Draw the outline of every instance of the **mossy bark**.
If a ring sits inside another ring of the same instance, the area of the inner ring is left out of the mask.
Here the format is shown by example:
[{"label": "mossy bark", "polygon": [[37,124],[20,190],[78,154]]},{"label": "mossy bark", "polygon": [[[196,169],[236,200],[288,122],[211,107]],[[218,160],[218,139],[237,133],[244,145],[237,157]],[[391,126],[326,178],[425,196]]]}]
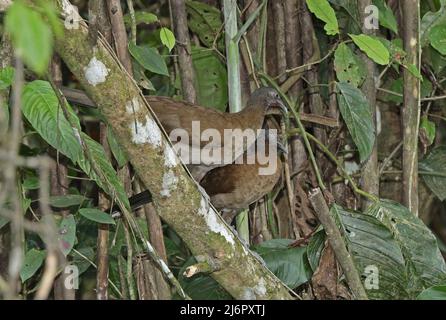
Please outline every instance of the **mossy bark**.
[{"label": "mossy bark", "polygon": [[[66,28],[64,36],[56,39],[55,49],[95,103],[112,129],[138,175],[152,194],[154,203],[162,219],[180,235],[195,256],[207,256],[217,262],[221,268],[210,275],[236,299],[291,299],[287,288],[253,255],[223,221],[213,208],[209,208],[207,199],[203,196],[178,159],[172,162],[172,151],[170,143],[164,133],[160,131],[153,113],[135,83],[119,64],[105,44],[101,41],[93,49],[88,38],[88,30],[85,22],[80,22],[78,27]],[[57,0],[63,17],[69,16],[71,6],[67,0]],[[106,78],[93,82],[90,74],[99,70]]]}]

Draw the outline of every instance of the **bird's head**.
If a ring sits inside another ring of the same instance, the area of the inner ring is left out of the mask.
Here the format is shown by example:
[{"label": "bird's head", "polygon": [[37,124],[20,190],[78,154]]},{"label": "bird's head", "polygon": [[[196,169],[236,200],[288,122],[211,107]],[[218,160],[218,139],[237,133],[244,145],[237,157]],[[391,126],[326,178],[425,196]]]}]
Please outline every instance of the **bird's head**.
[{"label": "bird's head", "polygon": [[287,109],[285,105],[280,97],[278,93],[274,88],[268,87],[261,87],[253,92],[249,100],[248,105],[254,107],[260,107],[265,109],[265,115],[282,115],[287,113]]}]

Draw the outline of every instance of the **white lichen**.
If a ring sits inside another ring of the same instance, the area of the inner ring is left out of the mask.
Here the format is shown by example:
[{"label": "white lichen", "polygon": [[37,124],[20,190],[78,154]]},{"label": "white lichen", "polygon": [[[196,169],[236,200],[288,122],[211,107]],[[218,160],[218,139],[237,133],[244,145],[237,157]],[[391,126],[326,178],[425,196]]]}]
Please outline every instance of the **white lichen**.
[{"label": "white lichen", "polygon": [[139,111],[140,107],[139,101],[137,97],[134,97],[132,100],[127,102],[125,107],[128,114],[133,114]]},{"label": "white lichen", "polygon": [[99,60],[95,57],[93,57],[90,61],[88,65],[84,69],[84,76],[87,81],[90,85],[96,86],[98,84],[105,82],[106,78],[109,73],[109,69],[104,65],[104,63]]},{"label": "white lichen", "polygon": [[164,165],[168,168],[172,168],[176,166],[177,164],[177,160],[176,155],[173,149],[170,145],[166,144],[164,148]]},{"label": "white lichen", "polygon": [[226,227],[217,217],[217,214],[214,209],[209,206],[207,200],[203,197],[201,197],[200,207],[199,214],[203,216],[209,228],[212,232],[217,233],[223,236],[226,240],[229,243],[233,246],[235,246],[234,236]]},{"label": "white lichen", "polygon": [[266,283],[263,277],[259,280],[259,282],[254,288],[254,292],[255,292],[257,296],[263,297],[265,296],[267,291],[266,288]]},{"label": "white lichen", "polygon": [[147,143],[151,144],[156,147],[160,147],[162,143],[162,135],[160,130],[155,121],[148,116],[147,115],[145,123],[137,121],[131,123],[132,137],[132,142],[136,144],[142,144]]},{"label": "white lichen", "polygon": [[162,189],[160,193],[161,196],[165,197],[169,197],[172,191],[176,189],[177,181],[178,183],[178,178],[177,178],[172,170],[167,171],[163,176]]},{"label": "white lichen", "polygon": [[256,300],[256,296],[253,289],[251,288],[245,288],[241,296],[241,300]]}]

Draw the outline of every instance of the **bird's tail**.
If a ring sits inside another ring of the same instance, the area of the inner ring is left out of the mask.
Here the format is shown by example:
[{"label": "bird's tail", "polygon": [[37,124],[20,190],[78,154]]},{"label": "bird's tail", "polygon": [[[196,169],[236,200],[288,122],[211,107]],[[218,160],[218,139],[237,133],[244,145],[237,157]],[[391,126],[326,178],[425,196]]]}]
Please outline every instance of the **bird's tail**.
[{"label": "bird's tail", "polygon": [[[130,207],[132,212],[135,211],[143,206],[152,202],[152,196],[149,190],[148,190],[141,192],[130,197],[129,199]],[[121,215],[121,212],[118,206],[115,206],[112,211],[112,217],[116,217]],[[109,211],[111,210],[106,210]]]}]

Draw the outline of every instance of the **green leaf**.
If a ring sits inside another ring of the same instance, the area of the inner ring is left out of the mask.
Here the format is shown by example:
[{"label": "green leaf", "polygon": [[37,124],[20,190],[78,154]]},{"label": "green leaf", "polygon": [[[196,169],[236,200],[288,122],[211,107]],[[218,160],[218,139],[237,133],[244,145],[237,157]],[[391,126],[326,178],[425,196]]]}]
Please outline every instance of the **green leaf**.
[{"label": "green leaf", "polygon": [[419,70],[417,66],[413,64],[408,64],[410,65],[405,66],[410,73],[417,78],[421,80],[422,83],[424,81],[420,71]]},{"label": "green leaf", "polygon": [[205,3],[197,1],[186,1],[186,9],[189,16],[188,21],[188,25],[191,31],[197,35],[202,43],[208,48],[212,47],[216,37],[221,36],[217,42],[218,51],[224,51],[224,40],[222,36],[221,30],[223,23],[220,10]]},{"label": "green leaf", "polygon": [[402,251],[406,264],[406,268],[409,278],[408,288],[411,298],[415,298],[424,288],[441,284],[446,282],[446,265],[438,247],[437,241],[435,237],[429,229],[419,218],[414,215],[405,207],[398,203],[388,200],[382,200],[370,208],[366,213],[378,219],[392,232]]},{"label": "green leaf", "polygon": [[436,134],[436,128],[435,123],[429,120],[427,116],[423,116],[421,119],[420,126],[420,136],[422,136],[427,140],[423,142],[426,143],[426,146],[429,146],[433,144]]},{"label": "green leaf", "polygon": [[346,44],[342,43],[338,47],[335,53],[335,57],[334,64],[337,77],[339,81],[349,83],[354,86],[358,87],[362,84],[364,80],[366,75],[363,66],[359,61],[358,58]]},{"label": "green leaf", "polygon": [[128,46],[130,52],[135,59],[147,70],[154,73],[162,75],[169,76],[168,70],[164,58],[160,55],[156,49],[146,46],[138,46],[130,42]]},{"label": "green leaf", "polygon": [[392,10],[388,7],[387,3],[383,0],[373,0],[373,4],[378,7],[379,13],[379,23],[384,27],[392,31],[396,34],[398,34],[397,20],[396,19],[394,15]]},{"label": "green leaf", "polygon": [[[116,172],[108,160],[104,150],[102,146],[87,135],[81,132],[79,120],[70,107],[67,106],[68,112],[75,127],[72,128],[61,109],[57,98],[49,83],[44,81],[37,80],[26,85],[23,91],[23,113],[27,119],[45,141],[72,160],[73,163],[78,164],[83,171],[91,178],[97,182],[99,186],[109,195],[119,197],[122,203],[127,204],[128,200],[121,182],[118,178]],[[87,159],[81,146],[79,139],[84,141],[89,151],[91,159]],[[90,161],[96,164],[99,173],[92,170]],[[78,137],[74,136],[74,132],[78,133]]]},{"label": "green leaf", "polygon": [[12,5],[7,9],[5,20],[5,30],[10,34],[13,45],[15,49],[15,53],[34,71],[39,74],[46,72],[51,56],[53,44],[53,39],[51,30],[38,12],[25,5],[22,1],[14,1]]},{"label": "green leaf", "polygon": [[339,33],[339,29],[338,22],[336,17],[335,12],[327,0],[306,0],[307,5],[309,10],[319,19],[325,22],[325,30],[327,35],[335,35]]},{"label": "green leaf", "polygon": [[429,45],[429,36],[432,29],[438,25],[446,23],[446,0],[440,0],[441,5],[440,9],[436,12],[429,12],[425,14],[421,20],[420,30],[420,34],[421,44],[423,47]]},{"label": "green leaf", "polygon": [[375,141],[375,132],[374,123],[368,102],[361,90],[347,83],[339,82],[337,86],[340,92],[338,96],[338,100],[340,111],[354,142],[358,148],[360,156],[360,161],[363,162],[368,159],[372,151]]},{"label": "green leaf", "polygon": [[175,41],[175,37],[173,33],[169,28],[164,27],[160,29],[160,39],[163,45],[164,45],[171,51],[175,45],[176,39]]},{"label": "green leaf", "polygon": [[432,192],[443,202],[446,198],[446,146],[441,146],[434,149],[421,161],[419,165],[419,169],[427,173],[422,174],[424,181]]},{"label": "green leaf", "polygon": [[35,249],[33,248],[26,253],[25,257],[24,262],[20,271],[20,276],[22,283],[31,278],[39,269],[42,265],[46,255],[46,251],[45,250],[41,250]]},{"label": "green leaf", "polygon": [[62,253],[66,256],[70,253],[74,245],[76,238],[76,223],[73,215],[70,214],[62,218],[59,224],[58,231],[59,242]]},{"label": "green leaf", "polygon": [[[135,14],[136,25],[143,24],[151,24],[160,20],[158,18],[155,14],[149,12],[141,11],[136,11]],[[130,27],[132,23],[131,15],[127,13],[124,17],[124,22],[126,26],[126,27]]]},{"label": "green leaf", "polygon": [[228,100],[227,77],[227,72],[225,66],[219,59],[214,52],[200,47],[192,47],[192,55],[193,65],[195,70],[196,80],[198,84],[197,89],[197,99],[199,104],[214,108],[221,111],[225,111],[227,106]]},{"label": "green leaf", "polygon": [[270,270],[280,279],[291,288],[295,288],[306,282],[311,278],[312,270],[307,261],[306,254],[307,249],[305,247],[293,248],[288,247],[294,240],[282,239],[274,239],[272,240],[266,241],[258,245],[253,247],[253,250],[257,252],[264,260],[269,270]]},{"label": "green leaf", "polygon": [[92,264],[87,260],[94,261],[95,259],[95,251],[90,247],[84,247],[86,248],[81,248],[76,250],[72,250],[70,254],[71,257],[73,257],[71,263],[77,266],[79,270],[79,275],[80,275],[86,271]]},{"label": "green leaf", "polygon": [[12,85],[14,77],[15,69],[11,67],[6,67],[1,69],[0,70],[0,90],[4,90],[7,88]]},{"label": "green leaf", "polygon": [[[356,212],[346,210],[335,204],[331,209],[331,214],[337,219],[340,224],[342,233],[346,242],[348,248],[354,259],[357,269],[362,276],[369,298],[374,299],[403,299],[408,298],[408,293],[406,289],[408,285],[408,281],[404,259],[400,248],[395,240],[391,231],[375,217]],[[370,271],[375,271],[376,280],[371,277]],[[367,284],[376,286],[367,286]]]},{"label": "green leaf", "polygon": [[59,106],[59,102],[53,90],[48,82],[37,80],[25,85],[22,93],[23,102],[22,110],[24,115],[34,128],[47,143],[71,159],[75,164],[82,155],[82,149],[69,123],[64,116],[63,112]]},{"label": "green leaf", "polygon": [[417,300],[446,300],[446,285],[442,285],[440,286],[434,286],[427,289],[418,295]]},{"label": "green leaf", "polygon": [[355,44],[371,59],[378,64],[383,65],[388,65],[390,61],[390,54],[386,47],[376,38],[366,35],[362,34],[358,35],[349,34]]},{"label": "green leaf", "polygon": [[107,140],[108,142],[113,155],[117,162],[117,163],[120,168],[124,166],[128,161],[128,160],[124,152],[117,142],[117,141],[110,127],[108,125],[107,130]]},{"label": "green leaf", "polygon": [[55,196],[51,196],[50,199],[50,205],[57,208],[66,208],[72,206],[80,206],[86,199],[85,197],[80,195],[70,194],[71,195]]},{"label": "green leaf", "polygon": [[79,210],[79,213],[86,218],[92,221],[97,222],[103,224],[115,224],[115,222],[113,218],[108,214],[100,210],[92,208],[83,208]]},{"label": "green leaf", "polygon": [[[389,89],[393,92],[399,94],[399,95],[392,94],[390,93],[386,94],[383,98],[384,101],[390,101],[395,103],[396,104],[402,104],[403,102],[403,86],[404,82],[402,77],[399,78],[391,82]],[[421,98],[424,98],[430,96],[432,92],[432,83],[426,79],[423,79],[423,80],[421,84]]]},{"label": "green leaf", "polygon": [[318,268],[321,255],[325,246],[326,237],[324,232],[323,231],[319,231],[312,237],[307,246],[307,255],[309,263],[313,272],[315,272]]},{"label": "green leaf", "polygon": [[429,34],[429,39],[431,43],[431,45],[443,55],[446,55],[446,23],[444,24],[438,25],[432,28]]}]

